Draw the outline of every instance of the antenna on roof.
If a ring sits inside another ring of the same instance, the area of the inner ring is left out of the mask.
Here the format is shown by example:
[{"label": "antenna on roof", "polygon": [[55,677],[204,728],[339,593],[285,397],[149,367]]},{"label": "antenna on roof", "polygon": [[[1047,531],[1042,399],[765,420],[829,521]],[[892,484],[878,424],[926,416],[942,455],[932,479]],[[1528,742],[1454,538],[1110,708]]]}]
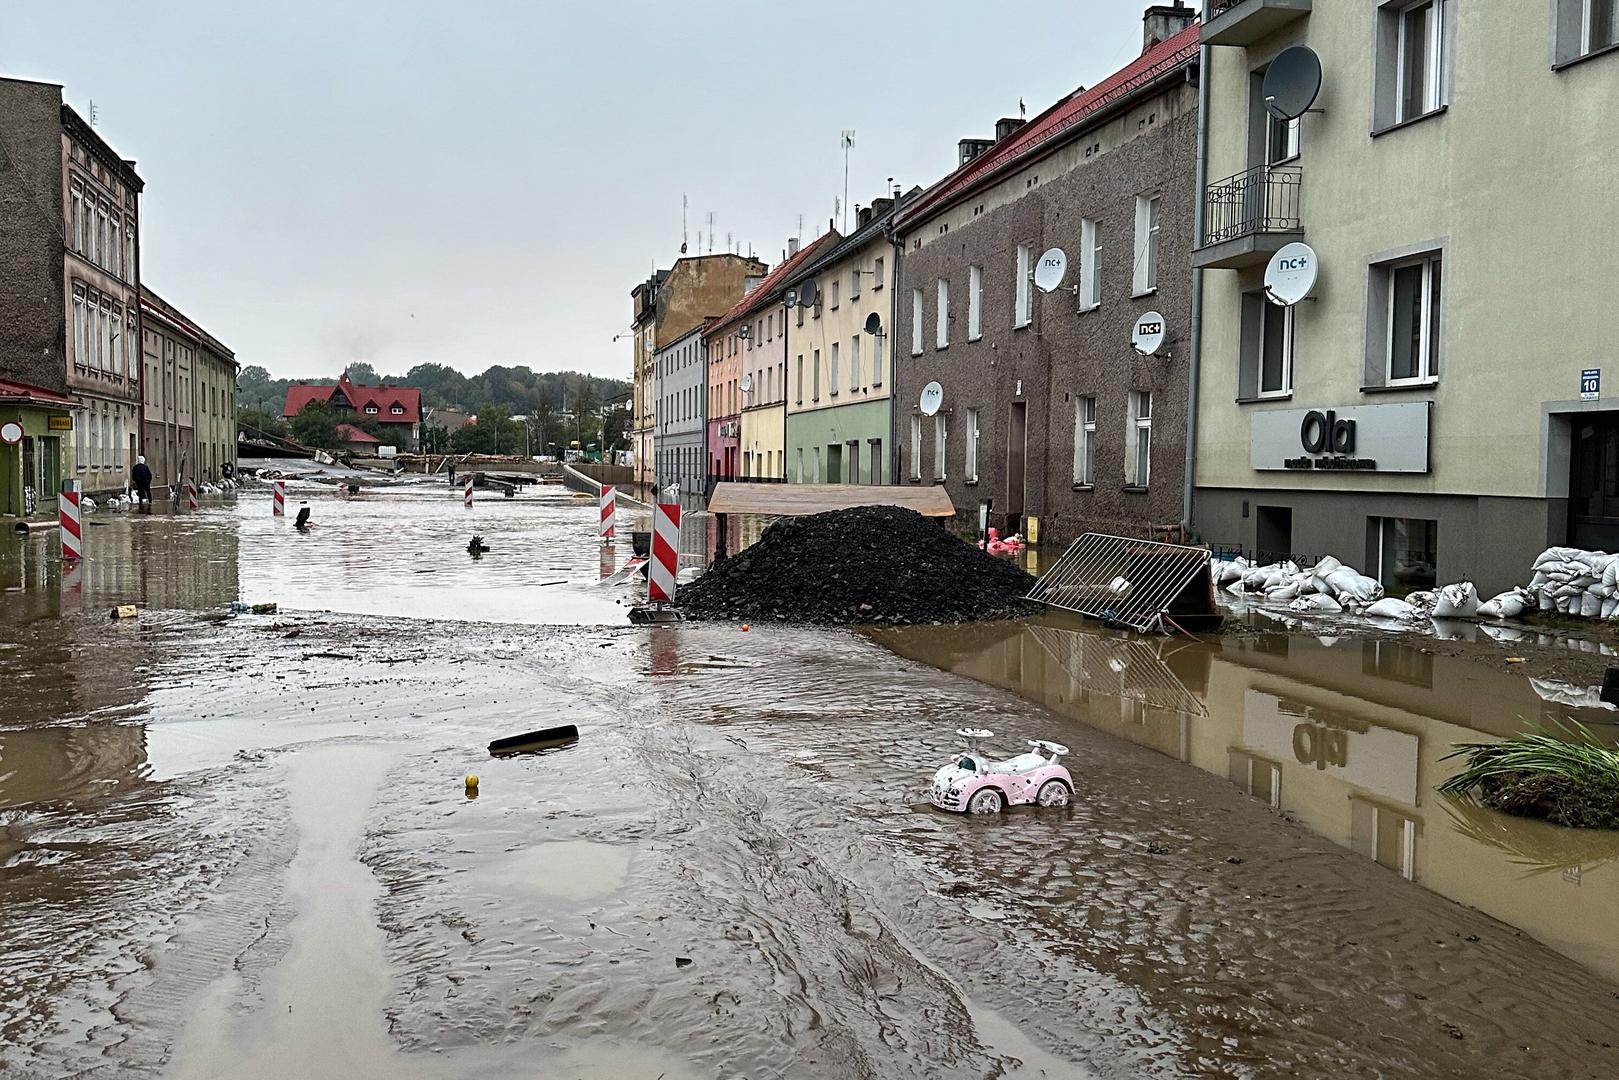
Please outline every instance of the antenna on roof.
[{"label": "antenna on roof", "polygon": [[[844,129],[841,134],[841,139],[844,156],[844,190],[842,206],[846,209],[848,203],[849,171],[849,155],[855,140],[855,131],[851,129]],[[843,218],[844,230],[847,233],[847,213],[845,209]]]},{"label": "antenna on roof", "polygon": [[683,193],[682,198],[682,243],[680,249],[681,255],[686,255],[688,247],[688,216],[689,200],[687,195]]},{"label": "antenna on roof", "polygon": [[714,234],[715,212],[710,210],[707,215],[708,227],[707,253],[712,255],[714,244]]},{"label": "antenna on roof", "polygon": [[1021,96],[1018,104],[1020,119],[1026,119],[1026,108],[1024,100]]},{"label": "antenna on roof", "polygon": [[97,124],[99,116],[99,112],[92,98],[88,101],[89,123],[93,126]]}]

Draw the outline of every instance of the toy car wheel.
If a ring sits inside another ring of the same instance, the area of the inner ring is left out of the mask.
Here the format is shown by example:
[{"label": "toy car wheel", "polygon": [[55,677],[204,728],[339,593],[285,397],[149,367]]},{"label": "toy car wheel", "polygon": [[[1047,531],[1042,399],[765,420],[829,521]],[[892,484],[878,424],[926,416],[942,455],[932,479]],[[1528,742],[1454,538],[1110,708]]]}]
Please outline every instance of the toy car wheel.
[{"label": "toy car wheel", "polygon": [[969,801],[967,809],[969,813],[978,814],[999,814],[1003,808],[1003,800],[999,791],[993,788],[983,788],[974,794]]},{"label": "toy car wheel", "polygon": [[1038,805],[1045,807],[1057,807],[1069,805],[1071,792],[1067,784],[1058,779],[1052,779],[1043,784],[1038,791],[1036,800]]}]

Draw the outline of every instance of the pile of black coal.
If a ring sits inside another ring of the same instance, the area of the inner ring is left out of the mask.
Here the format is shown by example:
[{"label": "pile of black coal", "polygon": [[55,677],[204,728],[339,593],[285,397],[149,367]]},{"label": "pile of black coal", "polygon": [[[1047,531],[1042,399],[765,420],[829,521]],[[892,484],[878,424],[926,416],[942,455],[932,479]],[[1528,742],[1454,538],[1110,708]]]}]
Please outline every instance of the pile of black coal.
[{"label": "pile of black coal", "polygon": [[751,546],[711,567],[702,577],[678,590],[676,603],[687,619],[776,621],[813,624],[900,624],[943,623],[1016,618],[1036,609],[1023,599],[1036,580],[1011,562],[989,555],[911,510],[888,506],[869,506],[777,520]]}]

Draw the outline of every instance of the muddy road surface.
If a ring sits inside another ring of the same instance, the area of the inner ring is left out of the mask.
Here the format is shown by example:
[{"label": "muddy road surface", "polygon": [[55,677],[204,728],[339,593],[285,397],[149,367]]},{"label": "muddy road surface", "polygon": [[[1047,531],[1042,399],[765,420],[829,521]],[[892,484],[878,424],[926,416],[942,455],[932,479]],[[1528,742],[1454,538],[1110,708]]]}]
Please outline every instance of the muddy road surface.
[{"label": "muddy road surface", "polygon": [[[1619,1074],[1619,994],[1601,932],[1585,934],[1586,954],[1512,914],[1441,896],[1435,834],[1453,826],[1436,809],[1418,821],[1413,880],[1311,817],[1314,802],[1257,797],[1205,763],[1231,742],[1263,756],[1271,714],[1256,706],[1251,739],[1230,729],[1251,691],[1219,661],[1141,665],[1137,682],[1089,678],[1093,711],[1068,708],[1073,689],[1032,671],[1049,646],[1025,627],[918,628],[893,641],[825,630],[537,625],[508,594],[493,621],[469,618],[486,594],[523,590],[531,607],[560,588],[535,575],[510,584],[428,542],[455,540],[465,519],[413,525],[400,513],[312,539],[250,521],[260,508],[247,499],[192,518],[109,523],[101,560],[71,598],[35,540],[5,547],[0,656],[12,692],[0,705],[0,1072],[21,1077],[571,1077],[607,1078],[1365,1076],[1607,1077]],[[1008,749],[1036,737],[1066,742],[1079,795],[1071,807],[983,819],[944,815],[924,805],[925,785],[964,725],[991,727]],[[546,529],[588,529],[594,507],[511,507],[512,537],[481,521],[491,545],[552,544]],[[496,761],[482,749],[492,737],[568,721],[582,730],[575,747]],[[396,579],[439,560],[457,582],[406,611],[378,612]],[[618,605],[593,586],[597,550],[555,552],[578,604]],[[420,550],[345,554],[314,547],[389,530]],[[222,603],[270,591],[291,611],[224,618]],[[1387,810],[1399,806],[1387,762],[1353,792]],[[1326,710],[1283,671],[1260,672],[1274,697]],[[104,607],[137,591],[146,607],[139,621],[111,622]],[[1347,730],[1394,721],[1339,699]],[[1167,709],[1185,715],[1188,754],[1169,753]],[[1583,888],[1602,887],[1612,858],[1585,854]],[[1444,865],[1498,849],[1446,841]],[[1057,652],[1094,649],[1086,636],[1054,639]],[[134,547],[203,554],[133,560]]]}]

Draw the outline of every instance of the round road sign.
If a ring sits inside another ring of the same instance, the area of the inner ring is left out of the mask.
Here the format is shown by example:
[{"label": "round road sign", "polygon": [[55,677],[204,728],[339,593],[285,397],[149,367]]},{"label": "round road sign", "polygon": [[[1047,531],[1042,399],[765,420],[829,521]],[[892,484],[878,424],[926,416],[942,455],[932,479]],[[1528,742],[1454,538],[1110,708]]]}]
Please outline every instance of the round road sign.
[{"label": "round road sign", "polygon": [[0,440],[8,444],[16,444],[20,442],[24,433],[22,428],[18,423],[8,422],[0,426]]}]

